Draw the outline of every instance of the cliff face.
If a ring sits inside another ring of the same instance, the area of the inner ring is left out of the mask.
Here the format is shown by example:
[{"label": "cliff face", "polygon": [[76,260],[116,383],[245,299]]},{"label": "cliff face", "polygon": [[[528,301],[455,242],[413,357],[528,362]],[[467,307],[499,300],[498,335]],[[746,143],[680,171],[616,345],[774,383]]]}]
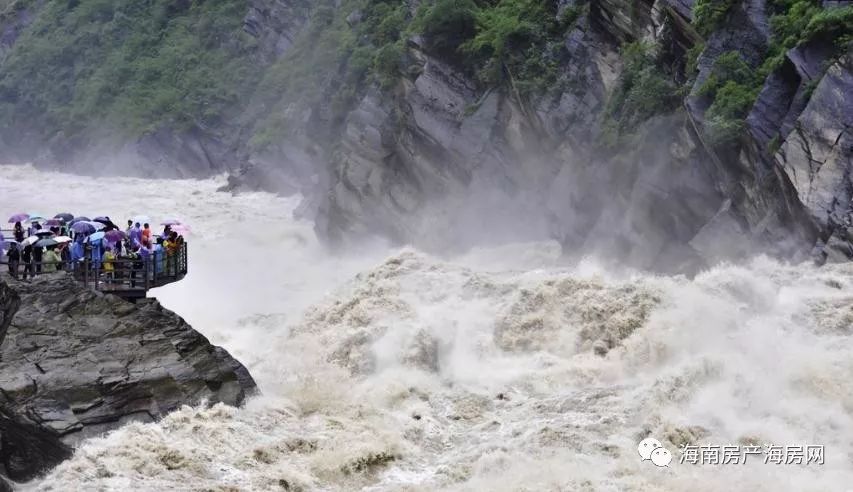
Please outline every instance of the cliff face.
[{"label": "cliff face", "polygon": [[[566,50],[559,67],[563,89],[534,99],[519,99],[511,90],[475,91],[475,84],[458,70],[413,45],[411,49],[422,62],[423,70],[415,79],[402,81],[391,99],[370,92],[348,119],[334,163],[329,195],[320,208],[319,232],[337,238],[378,230],[401,241],[442,248],[448,243],[463,247],[481,240],[544,236],[559,238],[569,253],[596,251],[640,267],[677,272],[759,250],[799,260],[812,253],[819,261],[853,259],[848,242],[851,206],[849,197],[850,149],[847,139],[851,87],[849,58],[841,58],[825,73],[826,51],[802,46],[785,53],[783,65],[768,77],[748,118],[744,136],[737,146],[715,147],[703,136],[708,99],[698,94],[719,56],[735,49],[756,65],[771,40],[764,2],[745,2],[735,6],[727,23],[709,36],[682,108],[644,122],[631,141],[607,152],[595,147],[608,104],[624,70],[618,44],[640,40],[652,44],[673,67],[672,77],[679,78],[688,49],[704,41],[690,25],[692,2],[643,2],[591,1],[588,13],[563,38]],[[771,153],[766,149],[774,138],[779,148]],[[812,146],[818,156],[808,157]]]},{"label": "cliff face", "polygon": [[[389,6],[385,17],[415,19],[430,2],[363,2],[355,0],[314,5],[297,0],[253,0],[246,2],[239,39],[256,74],[246,78],[238,99],[211,124],[195,124],[179,132],[166,123],[120,147],[121,161],[140,174],[202,175],[231,170],[229,190],[258,189],[286,193],[300,192],[307,198],[301,212],[316,220],[318,234],[335,243],[374,233],[429,249],[463,248],[479,242],[536,238],[558,238],[569,254],[596,251],[644,268],[678,272],[749,252],[764,251],[795,259],[842,260],[851,258],[850,124],[851,58],[836,46],[840,33],[831,29],[791,48],[781,44],[770,19],[780,15],[778,3],[759,0],[727,1],[725,15],[713,22],[694,18],[694,0],[602,0],[545,2],[568,27],[528,54],[536,58],[544,51],[553,81],[532,91],[520,86],[530,74],[514,74],[507,64],[501,83],[486,83],[456,54],[437,48],[429,36],[403,30],[397,44],[384,46],[370,17],[379,3]],[[390,81],[362,75],[364,49],[381,50],[395,46],[399,75]],[[736,53],[750,81],[720,73],[732,52]],[[95,173],[102,160],[70,159],[64,165]],[[25,32],[31,13],[6,21],[6,32]],[[631,60],[631,47],[641,46],[651,54],[639,65]],[[83,144],[75,155],[104,153],[96,146]],[[719,94],[734,87],[746,92],[725,101]],[[722,144],[714,138],[718,128],[728,129],[729,139]],[[834,2],[831,8],[842,9],[851,2]],[[39,12],[37,1],[22,12]],[[637,114],[613,124],[629,110]],[[653,62],[653,71],[637,72]],[[726,109],[733,100],[741,109]],[[70,143],[59,137],[59,149]]]},{"label": "cliff face", "polygon": [[130,421],[151,421],[186,404],[196,404],[204,401],[240,405],[248,393],[255,391],[255,383],[245,368],[221,348],[215,347],[173,313],[164,310],[154,299],[135,306],[115,297],[86,290],[61,273],[29,282],[0,283],[0,298],[5,320],[11,319],[5,341],[0,348],[0,433],[2,440],[0,451],[0,471],[15,481],[27,481],[68,456],[72,445],[85,438],[114,429]]}]

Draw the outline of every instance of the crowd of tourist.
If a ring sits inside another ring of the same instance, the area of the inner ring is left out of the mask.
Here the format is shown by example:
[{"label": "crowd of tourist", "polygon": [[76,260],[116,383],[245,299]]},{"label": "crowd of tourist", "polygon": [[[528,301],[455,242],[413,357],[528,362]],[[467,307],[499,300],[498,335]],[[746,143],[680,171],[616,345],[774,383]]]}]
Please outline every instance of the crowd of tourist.
[{"label": "crowd of tourist", "polygon": [[86,217],[75,217],[71,214],[57,214],[52,220],[26,214],[15,214],[8,221],[13,225],[10,239],[0,233],[0,252],[4,253],[9,273],[14,278],[28,279],[40,274],[64,270],[86,275],[103,276],[106,283],[131,282],[134,287],[145,270],[152,277],[164,273],[174,273],[175,263],[168,261],[183,251],[184,239],[182,233],[185,227],[177,220],[164,220],[162,233],[154,234],[147,218],[128,219],[126,228],[122,229],[107,216],[90,219]]}]

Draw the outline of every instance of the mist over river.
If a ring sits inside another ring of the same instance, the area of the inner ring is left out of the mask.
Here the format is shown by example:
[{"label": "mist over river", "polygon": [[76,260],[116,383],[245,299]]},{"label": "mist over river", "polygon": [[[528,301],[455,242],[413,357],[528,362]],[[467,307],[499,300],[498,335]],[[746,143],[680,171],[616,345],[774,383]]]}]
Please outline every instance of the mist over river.
[{"label": "mist over river", "polygon": [[[333,256],[315,239],[311,223],[291,218],[299,200],[255,192],[233,196],[215,191],[225,180],[155,180],[83,177],[38,171],[30,167],[0,166],[0,216],[16,213],[108,215],[119,225],[132,215],[146,214],[156,221],[176,215],[190,225],[188,278],[151,294],[247,366],[263,391],[243,408],[188,406],[153,424],[130,424],[101,438],[87,440],[70,460],[22,490],[447,490],[820,491],[853,489],[853,265],[787,265],[760,256],[736,265],[720,265],[691,279],[605,269],[591,257],[576,264],[564,264],[556,243],[511,244],[472,251],[461,257],[439,258],[411,249],[367,244]],[[684,443],[723,445],[825,445],[825,464],[765,464],[761,456],[738,465],[678,463]],[[669,467],[657,467],[637,454],[639,440],[655,436],[675,456]]]}]

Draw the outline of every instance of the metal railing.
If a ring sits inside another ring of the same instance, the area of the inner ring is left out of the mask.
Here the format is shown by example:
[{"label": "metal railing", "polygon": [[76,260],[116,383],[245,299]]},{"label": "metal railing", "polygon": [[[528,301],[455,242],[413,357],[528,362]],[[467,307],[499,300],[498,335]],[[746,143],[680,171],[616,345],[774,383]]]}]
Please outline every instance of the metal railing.
[{"label": "metal railing", "polygon": [[76,280],[88,288],[133,297],[143,297],[149,289],[163,286],[183,279],[188,270],[188,246],[184,241],[178,249],[170,253],[165,247],[160,254],[151,254],[147,257],[122,258],[107,260],[103,258],[93,259],[90,255],[78,261],[42,262],[32,261],[28,263],[20,262],[11,269],[8,261],[1,262],[3,272],[19,279],[25,279],[60,272],[71,273]]}]

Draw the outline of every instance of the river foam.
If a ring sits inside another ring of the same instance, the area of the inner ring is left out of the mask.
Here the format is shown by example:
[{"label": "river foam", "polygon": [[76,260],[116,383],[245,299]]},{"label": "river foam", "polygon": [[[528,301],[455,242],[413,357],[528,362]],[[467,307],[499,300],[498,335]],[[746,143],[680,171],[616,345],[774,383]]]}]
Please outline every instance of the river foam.
[{"label": "river foam", "polygon": [[[39,172],[27,167],[0,167],[3,215],[21,211],[132,214],[179,215],[192,225],[190,276],[156,293],[163,303],[246,363],[264,393],[241,408],[188,406],[153,424],[130,424],[103,437],[84,442],[73,458],[27,488],[42,490],[679,490],[845,490],[853,479],[853,266],[785,265],[763,257],[738,265],[720,265],[691,279],[603,269],[590,259],[577,265],[561,265],[557,244],[537,243],[480,250],[458,258],[438,258],[413,250],[369,245],[349,256],[329,256],[314,239],[310,224],[289,218],[297,200],[256,193],[235,197],[214,191],[222,180],[195,181],[99,180]],[[773,465],[756,458],[745,465],[693,465],[677,462],[685,443],[727,445],[732,444],[825,445],[825,465]],[[676,457],[668,468],[658,468],[637,456],[637,443],[646,436],[656,436]]]}]

